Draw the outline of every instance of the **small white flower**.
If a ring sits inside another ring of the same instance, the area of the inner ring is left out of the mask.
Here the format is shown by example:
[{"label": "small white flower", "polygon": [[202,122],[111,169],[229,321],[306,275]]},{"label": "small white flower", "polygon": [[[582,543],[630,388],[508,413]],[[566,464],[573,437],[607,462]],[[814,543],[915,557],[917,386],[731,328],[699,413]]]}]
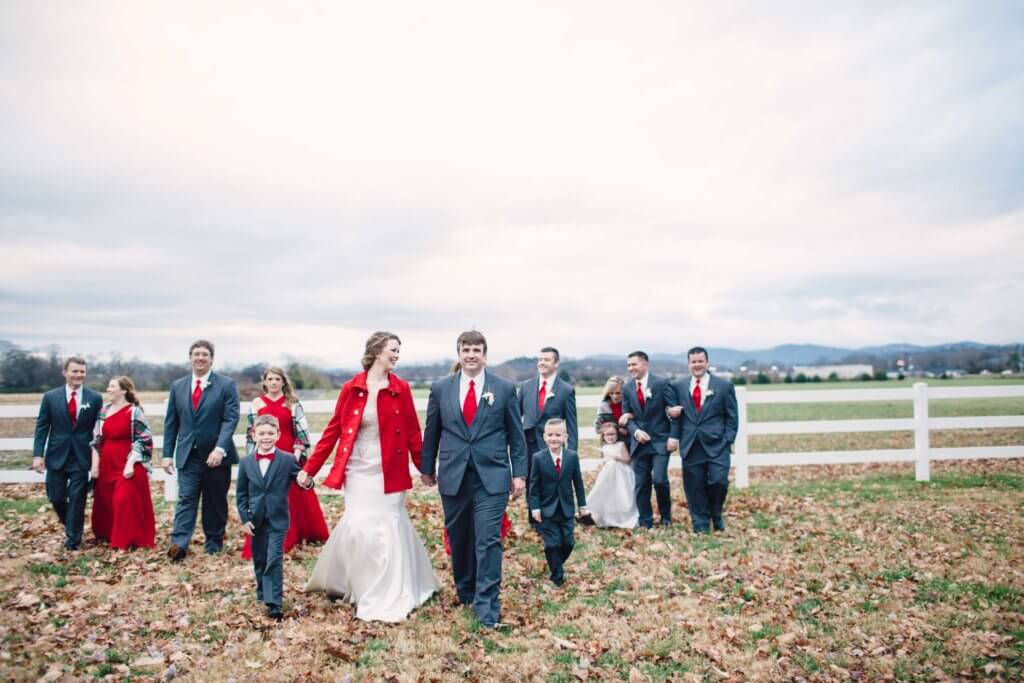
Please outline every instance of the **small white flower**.
[{"label": "small white flower", "polygon": [[551,392],[546,394],[545,401],[553,399],[555,396],[554,392]]},{"label": "small white flower", "polygon": [[652,397],[652,393],[649,387],[645,389],[644,394],[645,398],[647,399],[651,399]]},{"label": "small white flower", "polygon": [[90,404],[88,402],[84,402],[79,406],[78,411],[79,413],[83,412],[89,409],[90,408]]},{"label": "small white flower", "polygon": [[482,399],[487,401],[488,405],[493,405],[495,398],[493,392],[489,391],[482,394]]},{"label": "small white flower", "polygon": [[713,396],[715,392],[710,387],[704,395],[704,399],[705,401]]}]

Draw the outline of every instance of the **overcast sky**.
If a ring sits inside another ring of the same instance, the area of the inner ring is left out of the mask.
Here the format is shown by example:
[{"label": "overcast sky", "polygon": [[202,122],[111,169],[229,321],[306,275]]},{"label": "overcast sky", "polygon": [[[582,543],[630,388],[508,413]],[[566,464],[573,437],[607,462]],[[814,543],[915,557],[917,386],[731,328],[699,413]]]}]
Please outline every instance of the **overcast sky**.
[{"label": "overcast sky", "polygon": [[892,342],[931,343],[964,339],[1001,343],[1024,340],[1024,6],[1019,2],[874,3],[484,2],[176,2],[0,3],[0,337],[28,348],[56,342],[67,352],[108,352],[154,360],[180,360],[196,336],[215,340],[221,365],[280,360],[286,355],[332,366],[355,366],[369,332],[385,328],[401,335],[406,363],[452,357],[457,333],[473,325],[487,334],[494,362],[554,343],[568,357],[633,350],[680,351],[693,344],[750,349],[790,342],[858,346]]}]

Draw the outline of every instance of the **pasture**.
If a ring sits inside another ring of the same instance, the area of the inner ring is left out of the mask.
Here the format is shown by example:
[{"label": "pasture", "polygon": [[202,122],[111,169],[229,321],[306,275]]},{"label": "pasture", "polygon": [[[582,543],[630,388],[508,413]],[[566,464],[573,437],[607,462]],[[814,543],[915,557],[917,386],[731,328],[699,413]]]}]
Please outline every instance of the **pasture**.
[{"label": "pasture", "polygon": [[[455,606],[448,561],[440,541],[442,520],[437,492],[416,486],[408,498],[410,514],[427,547],[443,590],[400,626],[356,622],[351,606],[300,593],[319,549],[300,546],[285,559],[286,620],[278,625],[265,620],[255,599],[250,565],[238,559],[242,538],[234,511],[225,556],[192,555],[183,565],[170,565],[158,550],[118,554],[92,542],[87,520],[86,547],[73,555],[61,550],[62,535],[41,486],[13,485],[0,488],[0,677],[12,680],[178,679],[185,680],[524,680],[869,680],[1020,679],[1024,671],[1024,459],[933,463],[932,482],[914,482],[913,463],[758,468],[748,489],[730,491],[725,533],[703,538],[689,534],[679,470],[671,472],[675,527],[648,532],[579,528],[565,588],[556,589],[547,581],[542,546],[527,529],[522,501],[509,508],[516,530],[506,543],[503,616],[507,629],[484,632],[469,612]],[[750,436],[751,461],[761,452],[911,448],[913,432]],[[908,416],[910,401],[751,405],[751,422]],[[1024,445],[1024,428],[932,430],[932,446]],[[932,400],[932,416],[1023,415],[1024,398]],[[159,545],[166,540],[174,510],[154,483]],[[32,418],[0,418],[0,437],[31,436]],[[344,510],[343,496],[325,495],[320,499],[332,527]],[[30,453],[5,453],[1,469],[27,467]],[[861,383],[781,385],[787,389],[855,388]],[[310,415],[314,432],[323,428],[327,414]],[[580,425],[593,423],[593,409],[580,410]],[[0,402],[31,403],[39,396],[22,396]],[[583,445],[584,456],[597,454],[593,441]],[[162,416],[152,415],[154,431],[162,432]]]}]

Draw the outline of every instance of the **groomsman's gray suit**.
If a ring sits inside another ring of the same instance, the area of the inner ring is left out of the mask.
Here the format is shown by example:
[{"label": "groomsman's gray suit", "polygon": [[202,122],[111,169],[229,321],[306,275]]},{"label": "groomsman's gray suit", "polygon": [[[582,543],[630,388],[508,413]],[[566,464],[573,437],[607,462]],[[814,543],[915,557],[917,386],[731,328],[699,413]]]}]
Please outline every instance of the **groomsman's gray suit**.
[{"label": "groomsman's gray suit", "polygon": [[460,400],[460,373],[439,380],[432,385],[427,408],[421,467],[421,473],[437,477],[445,516],[445,523],[451,548],[454,580],[459,599],[464,604],[471,604],[481,623],[490,627],[500,621],[500,592],[502,553],[500,526],[507,504],[513,477],[526,477],[527,457],[515,387],[512,383],[485,371],[483,387],[477,387],[480,399],[471,428],[464,420]]},{"label": "groomsman's gray suit", "polygon": [[[627,424],[630,440],[631,465],[635,474],[635,489],[639,514],[638,521],[639,526],[650,528],[653,523],[653,513],[650,501],[652,483],[655,492],[662,523],[671,523],[671,502],[668,469],[669,454],[666,449],[666,442],[669,437],[670,425],[665,409],[665,390],[668,382],[648,373],[647,384],[644,388],[645,402],[642,408],[637,396],[637,381],[631,377],[625,384],[623,390],[623,412],[635,416]],[[635,434],[638,429],[645,431],[652,439],[643,445],[636,440]]]},{"label": "groomsman's gray suit", "polygon": [[724,529],[722,511],[728,488],[728,478],[731,461],[731,446],[737,436],[738,422],[738,409],[734,386],[731,382],[709,374],[709,395],[703,397],[701,411],[696,411],[690,390],[691,377],[687,377],[671,384],[666,393],[666,402],[671,406],[682,405],[681,417],[672,420],[670,437],[679,440],[684,476],[684,489],[694,531],[707,532],[713,522],[716,529]]},{"label": "groomsman's gray suit", "polygon": [[[239,462],[233,437],[239,418],[239,399],[236,383],[227,376],[211,371],[208,376],[208,384],[195,411],[192,406],[191,374],[177,380],[171,384],[165,420],[164,441],[164,458],[173,458],[178,477],[179,495],[171,538],[172,544],[187,551],[194,531],[199,500],[202,496],[202,524],[205,537],[205,550],[209,553],[220,552],[223,543],[228,511],[227,495],[230,487],[232,465]],[[226,451],[220,466],[211,468],[206,463],[207,457],[216,446]]]},{"label": "groomsman's gray suit", "polygon": [[251,543],[253,564],[256,577],[257,599],[271,607],[279,609],[282,605],[283,567],[283,544],[290,522],[288,495],[291,483],[296,477],[300,469],[296,458],[290,453],[277,449],[264,477],[261,473],[255,453],[245,457],[239,463],[236,487],[236,503],[242,523],[252,522],[255,528]]},{"label": "groomsman's gray suit", "polygon": [[82,400],[78,407],[76,420],[73,426],[69,415],[66,384],[45,393],[42,398],[35,430],[33,452],[34,457],[43,457],[46,469],[46,488],[47,496],[65,529],[65,548],[78,549],[82,539],[89,473],[91,468],[91,443],[95,424],[103,398],[96,392],[82,387]]}]

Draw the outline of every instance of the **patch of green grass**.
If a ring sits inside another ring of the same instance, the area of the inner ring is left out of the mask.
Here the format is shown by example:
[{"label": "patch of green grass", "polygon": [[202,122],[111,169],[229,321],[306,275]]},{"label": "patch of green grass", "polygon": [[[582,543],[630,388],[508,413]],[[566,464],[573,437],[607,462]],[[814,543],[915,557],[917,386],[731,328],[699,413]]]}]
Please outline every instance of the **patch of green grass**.
[{"label": "patch of green grass", "polygon": [[776,518],[756,511],[752,516],[751,521],[753,527],[757,529],[764,530],[772,528],[777,522]]},{"label": "patch of green grass", "polygon": [[32,563],[28,565],[28,572],[34,575],[66,577],[68,569],[65,565],[54,563]]},{"label": "patch of green grass", "polygon": [[919,604],[940,603],[953,603],[969,599],[973,608],[983,607],[979,601],[985,601],[1018,612],[1024,611],[1024,603],[1021,591],[1013,587],[1001,584],[984,584],[973,582],[956,582],[941,578],[935,578],[922,583],[918,587],[914,601]]},{"label": "patch of green grass", "polygon": [[565,639],[569,639],[579,637],[581,634],[579,627],[574,624],[558,624],[551,629],[553,633]]},{"label": "patch of green grass", "polygon": [[376,638],[368,641],[365,646],[366,651],[372,652],[385,651],[389,649],[389,644],[385,639]]},{"label": "patch of green grass", "polygon": [[906,566],[905,566],[884,570],[878,574],[878,578],[882,579],[888,583],[892,583],[903,580],[909,580],[914,578],[914,572],[913,568]]},{"label": "patch of green grass", "polygon": [[555,664],[566,666],[573,666],[577,660],[575,654],[568,651],[558,653],[554,656],[553,660]]},{"label": "patch of green grass", "polygon": [[772,639],[782,634],[783,630],[779,625],[769,624],[750,633],[751,640],[755,641],[759,641],[763,639]]},{"label": "patch of green grass", "polygon": [[565,606],[560,600],[547,600],[542,603],[541,608],[545,614],[556,614],[562,610]]},{"label": "patch of green grass", "polygon": [[35,515],[40,508],[47,505],[47,500],[40,498],[16,499],[0,498],[0,518],[11,518],[24,515]]}]

